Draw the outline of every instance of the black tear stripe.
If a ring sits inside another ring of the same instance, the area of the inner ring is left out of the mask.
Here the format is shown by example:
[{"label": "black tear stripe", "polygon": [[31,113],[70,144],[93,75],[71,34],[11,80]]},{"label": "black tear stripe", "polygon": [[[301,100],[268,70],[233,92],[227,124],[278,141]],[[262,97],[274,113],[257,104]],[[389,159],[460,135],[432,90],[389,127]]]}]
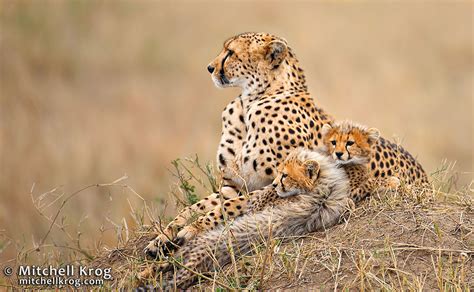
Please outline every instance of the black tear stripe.
[{"label": "black tear stripe", "polygon": [[221,67],[219,73],[222,75],[224,75],[224,64],[228,57],[230,57],[233,53],[234,52],[229,50],[228,52],[221,62]]}]

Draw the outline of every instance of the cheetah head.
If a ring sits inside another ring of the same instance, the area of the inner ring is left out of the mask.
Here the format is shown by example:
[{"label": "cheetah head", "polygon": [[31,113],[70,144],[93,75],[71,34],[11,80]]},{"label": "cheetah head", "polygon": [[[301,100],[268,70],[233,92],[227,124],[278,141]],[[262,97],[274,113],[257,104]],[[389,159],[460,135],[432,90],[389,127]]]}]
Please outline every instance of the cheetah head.
[{"label": "cheetah head", "polygon": [[287,197],[311,191],[317,184],[320,172],[320,163],[312,157],[303,157],[307,151],[305,150],[296,149],[293,153],[290,154],[280,167],[277,175],[273,182],[272,186],[276,189],[277,193],[280,197]]},{"label": "cheetah head", "polygon": [[287,42],[283,39],[266,33],[244,33],[233,37],[224,42],[223,48],[219,55],[209,64],[207,68],[212,77],[212,79],[216,86],[220,88],[229,87],[237,87],[246,88],[253,85],[262,86],[265,81],[270,79],[270,75],[275,73],[274,71],[279,68],[281,63],[284,61],[288,54]]},{"label": "cheetah head", "polygon": [[380,135],[378,130],[374,128],[368,128],[349,121],[344,121],[333,124],[335,125],[326,124],[322,126],[323,141],[327,154],[331,155],[334,160],[341,164],[355,163],[362,164],[367,163],[370,158],[372,145],[378,140]]}]

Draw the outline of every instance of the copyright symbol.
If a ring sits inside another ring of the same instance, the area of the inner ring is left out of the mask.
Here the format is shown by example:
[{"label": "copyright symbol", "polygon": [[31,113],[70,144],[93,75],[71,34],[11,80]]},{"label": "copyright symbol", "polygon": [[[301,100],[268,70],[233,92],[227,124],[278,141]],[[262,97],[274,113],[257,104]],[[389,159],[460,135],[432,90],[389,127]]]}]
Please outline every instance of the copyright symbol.
[{"label": "copyright symbol", "polygon": [[4,275],[8,277],[12,275],[13,273],[13,268],[9,266],[5,266],[3,270]]}]

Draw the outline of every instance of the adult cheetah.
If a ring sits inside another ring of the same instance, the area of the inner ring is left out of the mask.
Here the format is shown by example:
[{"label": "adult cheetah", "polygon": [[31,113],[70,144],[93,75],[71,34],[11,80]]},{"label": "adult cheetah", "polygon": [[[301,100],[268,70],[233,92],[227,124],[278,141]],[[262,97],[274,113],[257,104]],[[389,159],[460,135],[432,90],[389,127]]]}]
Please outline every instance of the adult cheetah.
[{"label": "adult cheetah", "polygon": [[[207,67],[217,88],[238,87],[242,89],[242,93],[225,107],[222,113],[222,132],[217,154],[218,165],[223,177],[223,185],[219,193],[212,194],[195,204],[185,209],[144,249],[149,256],[155,258],[163,246],[170,250],[195,236],[201,230],[199,226],[191,224],[184,227],[196,212],[201,215],[221,205],[230,206],[233,198],[264,187],[272,182],[279,166],[285,159],[292,149],[299,147],[314,149],[322,145],[322,125],[333,123],[333,118],[316,105],[314,99],[308,92],[304,74],[293,51],[284,39],[267,33],[243,33],[226,40],[221,52]],[[405,157],[412,156],[400,146],[394,148],[382,138],[375,145],[370,158],[370,177],[385,176],[391,168],[397,167],[396,163],[391,164],[387,147]],[[408,171],[416,177],[427,177],[422,168],[414,168],[417,162],[410,159]],[[210,228],[218,225],[217,214],[216,220],[203,223]],[[387,158],[386,162],[382,162],[382,157]]]}]

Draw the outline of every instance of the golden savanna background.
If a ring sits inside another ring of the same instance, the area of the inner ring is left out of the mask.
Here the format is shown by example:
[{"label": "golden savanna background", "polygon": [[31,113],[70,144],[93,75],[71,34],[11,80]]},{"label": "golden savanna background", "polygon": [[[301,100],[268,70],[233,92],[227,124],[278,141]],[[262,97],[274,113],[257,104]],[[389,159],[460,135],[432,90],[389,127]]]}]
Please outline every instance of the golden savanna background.
[{"label": "golden savanna background", "polygon": [[[434,173],[446,159],[459,172],[455,186],[470,184],[473,178],[473,7],[471,2],[436,3],[314,2],[290,1],[227,2],[187,1],[1,1],[0,8],[0,264],[14,258],[18,251],[31,248],[42,240],[64,196],[53,202],[60,194],[67,196],[87,185],[111,182],[127,174],[129,178],[122,182],[137,192],[157,212],[164,210],[168,217],[175,211],[169,195],[172,178],[169,171],[173,159],[197,155],[202,162],[213,162],[220,133],[220,114],[225,105],[239,93],[236,89],[219,90],[215,88],[206,69],[207,64],[218,54],[225,39],[238,33],[249,31],[269,32],[286,38],[298,56],[305,71],[311,92],[318,104],[339,119],[351,119],[380,129],[384,137],[397,139],[418,158],[428,173]],[[69,240],[61,228],[66,229],[78,242],[76,246],[93,249],[99,239],[112,247],[117,241],[117,231],[133,227],[132,210],[143,208],[143,201],[128,188],[113,186],[87,189],[71,199],[61,212],[47,243],[59,247]]]}]

